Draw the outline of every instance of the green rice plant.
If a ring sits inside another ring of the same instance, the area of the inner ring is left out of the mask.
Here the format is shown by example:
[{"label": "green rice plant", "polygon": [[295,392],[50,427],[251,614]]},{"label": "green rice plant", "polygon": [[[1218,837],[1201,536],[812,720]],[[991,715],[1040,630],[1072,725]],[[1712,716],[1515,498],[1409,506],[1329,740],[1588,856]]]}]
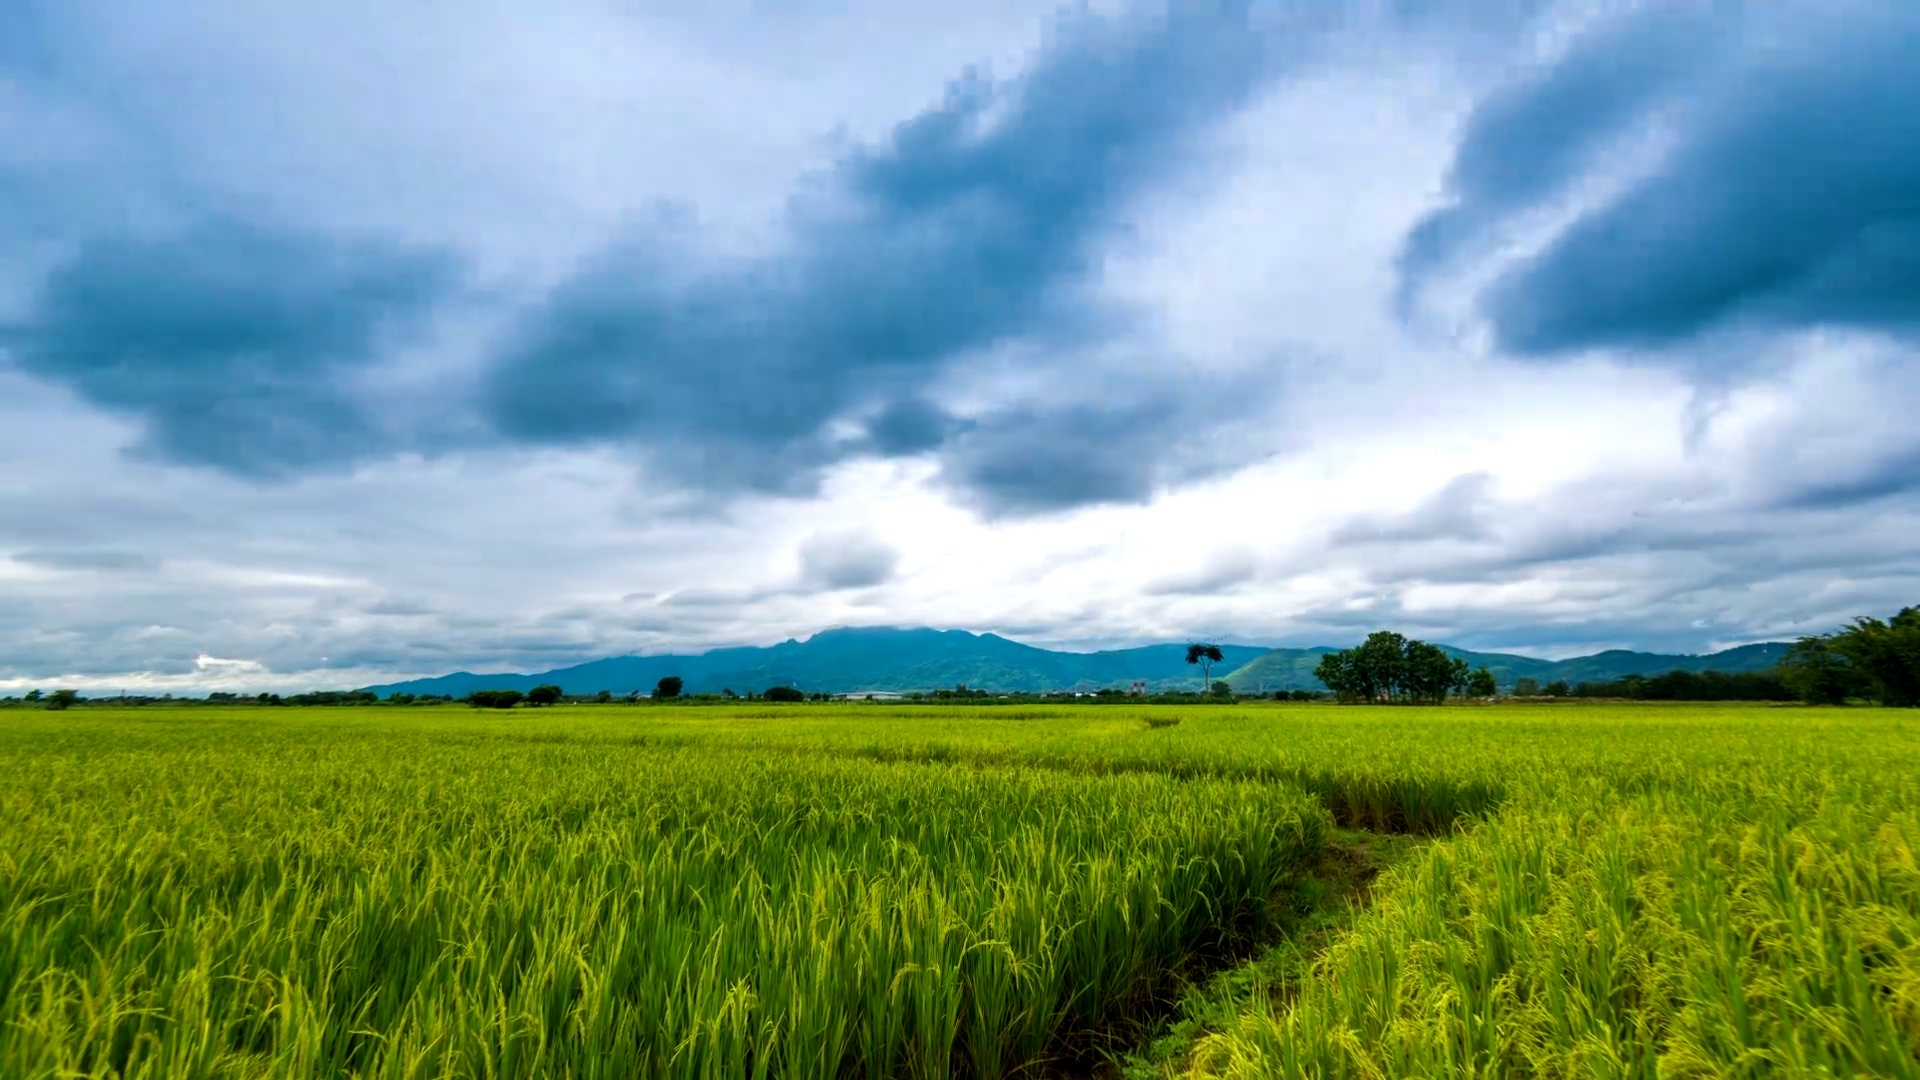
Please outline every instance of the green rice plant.
[{"label": "green rice plant", "polygon": [[1188,959],[1255,942],[1318,850],[1329,822],[1425,836],[1316,957],[1288,961],[1284,980],[1227,980],[1190,1052],[1155,1054],[1193,1076],[1920,1076],[1920,727],[1899,710],[1568,703],[1547,707],[1411,709],[1262,704],[1207,709],[1151,731],[1152,707],[568,707],[526,712],[192,709],[14,714],[0,721],[0,1068],[6,1076],[1000,1076],[1031,1073],[1087,1031],[1136,1029]]},{"label": "green rice plant", "polygon": [[1272,924],[1271,901],[1320,851],[1328,819],[1307,795],[1256,782],[902,763],[600,738],[556,718],[518,723],[490,718],[401,724],[254,716],[241,726],[81,714],[9,729],[0,780],[0,1072],[10,1076],[941,1077],[1006,1075],[1147,1004],[1185,957]]},{"label": "green rice plant", "polygon": [[1648,745],[1678,754],[1679,769],[1643,771],[1638,749],[1620,752],[1617,770],[1596,768],[1569,739],[1570,761],[1527,776],[1501,813],[1426,849],[1376,889],[1377,903],[1286,995],[1254,995],[1237,1021],[1199,1042],[1191,1062],[1193,1076],[1249,1077],[1546,1076],[1920,1076],[1920,775],[1912,726],[1896,714],[1798,711],[1747,718],[1741,737],[1677,747],[1647,731]]}]

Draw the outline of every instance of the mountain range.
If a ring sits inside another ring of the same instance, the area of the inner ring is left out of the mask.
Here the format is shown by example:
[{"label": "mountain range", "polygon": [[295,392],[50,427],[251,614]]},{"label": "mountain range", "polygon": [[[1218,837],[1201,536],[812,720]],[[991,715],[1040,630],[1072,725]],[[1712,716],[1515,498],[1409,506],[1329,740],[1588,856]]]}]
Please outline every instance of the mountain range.
[{"label": "mountain range", "polygon": [[[1185,662],[1184,643],[1082,653],[1044,649],[988,633],[920,628],[844,628],[819,632],[804,641],[790,639],[774,646],[725,648],[692,655],[618,656],[533,674],[464,672],[365,688],[384,697],[396,693],[448,695],[458,698],[480,689],[526,689],[549,682],[572,694],[650,692],[663,676],[680,676],[688,693],[748,692],[789,685],[810,692],[902,692],[966,686],[991,692],[1087,691],[1144,682],[1151,691],[1200,689],[1201,671]],[[1557,661],[1500,653],[1484,653],[1441,647],[1475,665],[1486,664],[1504,690],[1521,677],[1574,683],[1685,670],[1755,671],[1770,668],[1789,645],[1765,642],[1706,655],[1667,655],[1617,650]],[[1268,649],[1259,646],[1221,645],[1224,658],[1213,671],[1241,693],[1324,688],[1311,672],[1330,647]]]},{"label": "mountain range", "polygon": [[[1442,650],[1475,666],[1486,665],[1502,690],[1510,690],[1519,678],[1533,678],[1543,685],[1562,679],[1569,683],[1615,681],[1630,675],[1652,676],[1678,670],[1696,672],[1711,670],[1733,673],[1768,670],[1790,647],[1789,643],[1772,642],[1747,645],[1706,655],[1660,654],[1612,649],[1595,654],[1555,661],[1512,654],[1469,651],[1441,645]],[[1322,646],[1310,648],[1276,648],[1225,676],[1237,693],[1260,693],[1283,689],[1325,689],[1312,673],[1323,655],[1337,650]]]}]

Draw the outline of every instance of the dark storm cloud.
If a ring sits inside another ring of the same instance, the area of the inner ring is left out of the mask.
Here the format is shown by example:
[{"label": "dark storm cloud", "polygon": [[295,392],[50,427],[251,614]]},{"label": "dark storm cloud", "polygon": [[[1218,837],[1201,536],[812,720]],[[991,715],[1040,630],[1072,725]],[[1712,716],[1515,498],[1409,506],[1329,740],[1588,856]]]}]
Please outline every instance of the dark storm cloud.
[{"label": "dark storm cloud", "polygon": [[1655,12],[1600,29],[1561,61],[1489,96],[1476,107],[1459,141],[1447,180],[1451,204],[1423,219],[1409,235],[1399,258],[1403,309],[1431,275],[1497,239],[1492,233],[1511,214],[1536,206],[1585,174],[1622,129],[1640,118],[1699,57],[1700,43],[1707,38],[1696,21]]},{"label": "dark storm cloud", "polygon": [[906,398],[889,404],[866,424],[866,435],[873,449],[882,456],[908,456],[933,450],[946,442],[950,435],[967,426],[931,403],[917,398]]},{"label": "dark storm cloud", "polygon": [[105,572],[151,570],[159,565],[159,560],[144,553],[122,550],[36,550],[17,551],[11,557],[14,561],[55,570],[70,571],[96,571]]},{"label": "dark storm cloud", "polygon": [[1016,517],[1047,513],[1086,504],[1142,502],[1172,475],[1171,463],[1160,458],[1163,448],[1174,442],[1179,419],[1145,409],[1087,405],[1007,411],[953,438],[944,452],[941,479],[989,516]]},{"label": "dark storm cloud", "polygon": [[661,598],[659,604],[669,608],[715,609],[730,611],[751,605],[775,596],[788,595],[791,589],[781,587],[765,588],[748,588],[718,587],[714,588],[693,588],[677,590]]},{"label": "dark storm cloud", "polygon": [[1155,462],[1141,457],[1141,447],[1126,445],[1142,434],[1125,415],[1089,407],[1058,411],[1024,411],[999,417],[992,425],[968,432],[947,453],[941,478],[969,494],[989,513],[1013,516],[1048,512],[1091,503],[1138,502],[1150,497],[1155,485]]},{"label": "dark storm cloud", "polygon": [[1227,592],[1253,579],[1259,572],[1259,562],[1249,551],[1232,551],[1211,557],[1195,569],[1170,575],[1147,584],[1142,591],[1151,596],[1211,596]]},{"label": "dark storm cloud", "polygon": [[884,542],[857,534],[838,533],[818,535],[807,539],[800,548],[802,588],[832,591],[868,587],[885,583],[894,577],[900,557],[897,550]]},{"label": "dark storm cloud", "polygon": [[1220,475],[1274,451],[1278,438],[1262,410],[1277,391],[1276,375],[1270,366],[1223,372],[1185,369],[1173,361],[1142,366],[1105,368],[1090,363],[1078,373],[1075,386],[1052,403],[1010,405],[965,421],[950,421],[947,438],[939,453],[939,483],[990,520],[1039,516],[1091,504],[1143,503],[1180,485]]},{"label": "dark storm cloud", "polygon": [[1443,539],[1473,540],[1487,535],[1482,517],[1489,499],[1492,477],[1483,471],[1457,476],[1438,491],[1404,514],[1364,518],[1347,523],[1334,531],[1332,538],[1335,543],[1389,543]]},{"label": "dark storm cloud", "polygon": [[1920,449],[1906,449],[1881,459],[1864,463],[1846,471],[1806,482],[1781,501],[1788,508],[1827,509],[1893,498],[1920,493]]},{"label": "dark storm cloud", "polygon": [[[1228,4],[1142,22],[1071,17],[1025,75],[1003,83],[975,73],[952,83],[943,104],[898,126],[880,147],[851,150],[789,210],[786,237],[777,255],[697,270],[652,236],[629,242],[554,291],[490,381],[486,406],[496,429],[513,440],[545,444],[611,441],[638,443],[684,482],[711,487],[806,488],[818,467],[849,453],[913,454],[947,446],[953,456],[947,474],[999,505],[1042,508],[1140,498],[1150,489],[1135,469],[1101,463],[1089,428],[1027,431],[1015,447],[984,434],[1010,428],[1007,418],[957,419],[924,402],[921,391],[954,360],[1012,340],[1040,341],[1065,350],[1108,336],[1123,319],[1090,296],[1095,244],[1110,232],[1127,202],[1181,162],[1198,133],[1248,98],[1270,69],[1269,36],[1251,32],[1245,6]],[[873,419],[867,437],[833,445],[822,440],[823,424],[855,414]],[[1042,477],[1032,450],[1055,460]]]},{"label": "dark storm cloud", "polygon": [[1653,167],[1613,198],[1581,215],[1537,255],[1506,271],[1481,300],[1501,345],[1517,353],[1544,355],[1596,347],[1661,347],[1721,326],[1844,326],[1910,334],[1920,325],[1920,112],[1919,11],[1908,5],[1846,5],[1724,6],[1705,18],[1694,5],[1661,6],[1627,24],[1588,34],[1548,71],[1484,102],[1470,122],[1452,171],[1456,204],[1429,217],[1411,234],[1402,260],[1403,288],[1416,291],[1436,265],[1477,245],[1496,243],[1499,226],[1562,195],[1633,133],[1671,140]]},{"label": "dark storm cloud", "polygon": [[145,426],[143,449],[165,459],[216,466],[240,474],[273,475],[348,460],[383,449],[381,435],[349,381],[427,313],[456,280],[456,265],[446,256],[380,244],[343,242],[226,222],[161,239],[112,238],[91,241],[49,275],[29,316],[0,337],[19,369],[66,386],[97,405],[141,418]]}]

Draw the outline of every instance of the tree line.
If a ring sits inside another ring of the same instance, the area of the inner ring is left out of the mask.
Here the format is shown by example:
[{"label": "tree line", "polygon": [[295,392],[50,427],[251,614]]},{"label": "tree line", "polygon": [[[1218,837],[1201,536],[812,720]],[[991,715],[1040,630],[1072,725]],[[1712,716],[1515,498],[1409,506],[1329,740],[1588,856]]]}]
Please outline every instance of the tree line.
[{"label": "tree line", "polygon": [[1787,702],[1797,700],[1797,696],[1777,671],[1731,672],[1712,670],[1697,672],[1676,670],[1653,676],[1628,675],[1618,680],[1581,682],[1572,688],[1570,696],[1658,701],[1748,701]]},{"label": "tree line", "polygon": [[[1763,701],[1837,705],[1864,698],[1891,707],[1920,707],[1920,607],[1908,606],[1887,620],[1863,616],[1838,631],[1800,638],[1771,670],[1744,672],[1674,670],[1654,676],[1629,675],[1616,680],[1541,683],[1530,676],[1517,679],[1512,692],[1514,697],[1615,698],[1655,701]],[[1466,663],[1432,644],[1379,630],[1355,648],[1325,654],[1314,673],[1342,703],[1441,704],[1450,693],[1492,698],[1497,692],[1493,675],[1485,666],[1469,671]]]},{"label": "tree line", "polygon": [[1776,667],[1784,683],[1803,701],[1818,704],[1839,704],[1856,697],[1871,698],[1886,706],[1920,707],[1920,607],[1908,606],[1887,620],[1861,616],[1848,626],[1827,634],[1800,638]]}]

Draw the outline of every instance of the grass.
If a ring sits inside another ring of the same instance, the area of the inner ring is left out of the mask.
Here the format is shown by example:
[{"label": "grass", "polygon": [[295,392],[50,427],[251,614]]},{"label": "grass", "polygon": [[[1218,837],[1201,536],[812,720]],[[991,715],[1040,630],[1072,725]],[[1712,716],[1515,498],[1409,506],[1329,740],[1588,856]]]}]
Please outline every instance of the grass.
[{"label": "grass", "polygon": [[1887,710],[1583,704],[1474,710],[1292,706],[928,708],[857,704],[767,708],[580,707],[481,715],[464,709],[94,709],[0,714],[0,1070],[6,1076],[1038,1076],[1122,1031],[1143,1037],[1114,1067],[1128,1076],[1920,1076],[1920,714]]}]

